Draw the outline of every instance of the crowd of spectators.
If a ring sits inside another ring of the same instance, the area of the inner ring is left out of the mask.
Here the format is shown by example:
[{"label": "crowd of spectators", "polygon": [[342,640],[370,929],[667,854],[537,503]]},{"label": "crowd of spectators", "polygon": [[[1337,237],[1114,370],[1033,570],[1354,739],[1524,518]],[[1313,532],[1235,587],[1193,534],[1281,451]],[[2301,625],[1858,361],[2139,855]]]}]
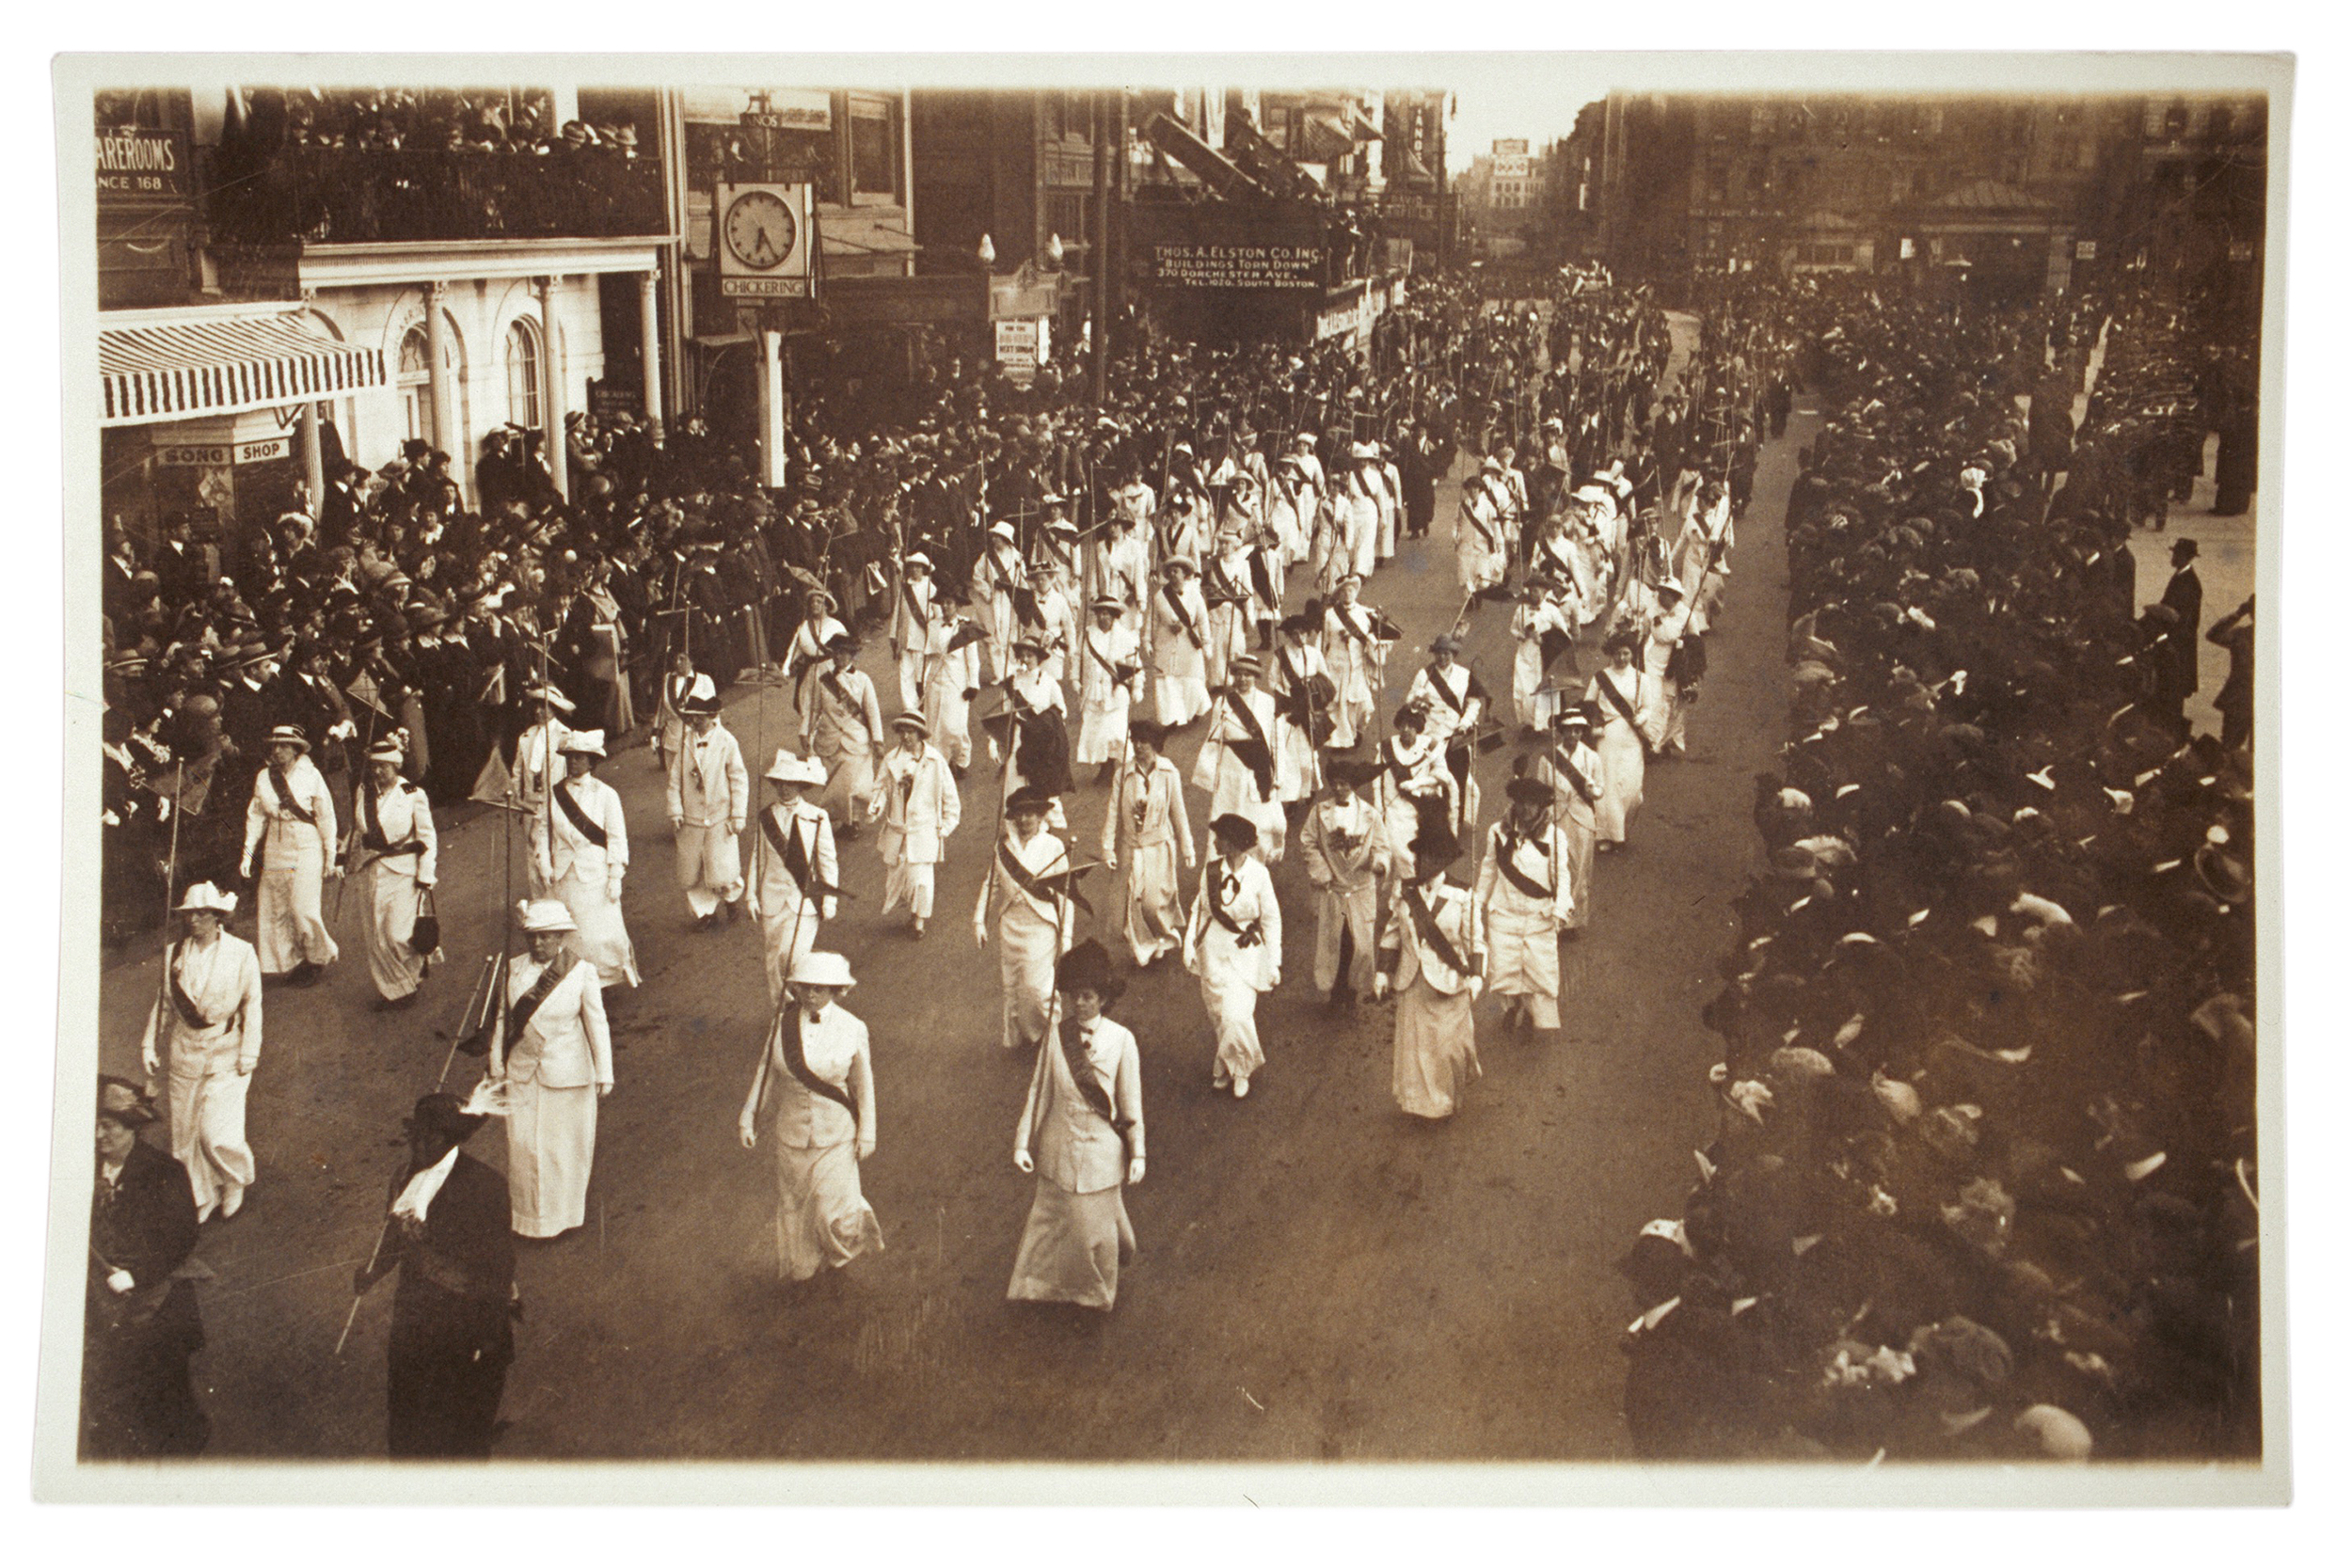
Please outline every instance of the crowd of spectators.
[{"label": "crowd of spectators", "polygon": [[[1820,347],[1808,363],[1829,409],[1788,508],[1793,728],[1780,771],[1758,778],[1755,815],[1770,862],[1740,903],[1740,936],[1706,1019],[1725,1043],[1712,1080],[1720,1115],[1682,1214],[1647,1226],[1621,1264],[1641,1313],[1629,1334],[1628,1409],[1639,1451],[1657,1457],[2169,1458],[2259,1452],[2252,777],[2246,735],[2190,734],[2175,676],[2185,626],[2161,604],[2138,611],[2129,553],[2151,435],[2204,353],[2173,312],[2141,301],[2091,305],[2058,321],[1845,294],[1790,303]],[[2080,444],[2031,443],[2020,399],[2058,378],[2078,391],[2095,342],[2105,354]]]}]

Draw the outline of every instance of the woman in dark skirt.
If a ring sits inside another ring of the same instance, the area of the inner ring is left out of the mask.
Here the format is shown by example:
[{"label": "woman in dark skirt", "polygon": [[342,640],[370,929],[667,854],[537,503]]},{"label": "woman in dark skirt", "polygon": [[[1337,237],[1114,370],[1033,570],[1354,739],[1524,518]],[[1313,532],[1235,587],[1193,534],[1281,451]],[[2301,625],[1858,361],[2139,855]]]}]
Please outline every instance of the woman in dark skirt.
[{"label": "woman in dark skirt", "polygon": [[90,1459],[140,1459],[198,1454],[209,1439],[209,1420],[195,1396],[189,1361],[205,1341],[192,1280],[181,1275],[197,1241],[199,1222],[187,1170],[178,1160],[139,1139],[138,1130],[156,1119],[140,1090],[123,1080],[102,1078],[96,1125],[97,1168],[89,1237],[83,1373],[82,1455]]}]

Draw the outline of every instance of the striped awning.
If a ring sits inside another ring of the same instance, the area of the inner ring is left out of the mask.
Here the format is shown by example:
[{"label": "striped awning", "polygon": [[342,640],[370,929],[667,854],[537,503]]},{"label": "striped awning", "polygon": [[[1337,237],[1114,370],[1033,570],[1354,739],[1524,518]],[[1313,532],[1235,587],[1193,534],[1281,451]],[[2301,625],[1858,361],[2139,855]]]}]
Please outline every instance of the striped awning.
[{"label": "striped awning", "polygon": [[226,316],[219,319],[100,329],[100,362],[103,403],[102,426],[136,425],[292,404],[388,385],[382,351],[341,342],[310,328],[299,312],[272,316]]}]

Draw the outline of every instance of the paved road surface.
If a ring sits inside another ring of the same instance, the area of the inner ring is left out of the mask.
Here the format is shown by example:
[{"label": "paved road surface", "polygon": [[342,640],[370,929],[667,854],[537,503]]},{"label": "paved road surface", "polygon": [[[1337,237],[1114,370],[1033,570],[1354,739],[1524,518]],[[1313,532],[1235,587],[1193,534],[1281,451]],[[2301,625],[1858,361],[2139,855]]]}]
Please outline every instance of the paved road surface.
[{"label": "paved road surface", "polygon": [[[863,982],[848,1005],[872,1027],[879,1087],[879,1148],[864,1174],[888,1248],[788,1305],[771,1275],[772,1164],[734,1138],[766,1008],[753,928],[695,935],[675,886],[651,753],[635,749],[602,768],[628,803],[635,853],[627,903],[646,985],[615,1011],[618,1089],[604,1104],[588,1227],[560,1241],[519,1243],[526,1312],[505,1403],[504,1456],[1211,1460],[1628,1457],[1617,1337],[1631,1309],[1612,1264],[1644,1221],[1677,1212],[1712,1115],[1704,1073],[1720,1051],[1698,1019],[1736,928],[1730,906],[1755,862],[1750,783],[1779,745],[1786,705],[1781,510],[1808,419],[1764,454],[1687,760],[1655,767],[1630,848],[1598,863],[1594,929],[1567,951],[1565,1028],[1553,1039],[1505,1035],[1481,1006],[1483,1078],[1452,1125],[1421,1126],[1392,1106],[1387,1008],[1335,1019],[1311,990],[1311,917],[1295,863],[1277,874],[1290,918],[1282,985],[1260,1008],[1269,1062],[1245,1103],[1210,1091],[1211,1037],[1194,980],[1175,969],[1137,979],[1118,1010],[1142,1039],[1151,1171],[1128,1200],[1142,1248],[1107,1322],[1007,1305],[1002,1295],[1032,1187],[1009,1159],[1028,1066],[998,1049],[996,959],[968,934],[994,801],[971,787],[928,941],[879,922],[881,867],[869,839],[845,850],[844,880],[864,895],[820,941],[846,953]],[[274,991],[249,1120],[262,1175],[242,1216],[206,1227],[208,1349],[198,1362],[220,1455],[366,1456],[381,1452],[388,1286],[363,1307],[346,1355],[332,1357],[353,1267],[368,1254],[407,1101],[434,1081],[472,958],[434,976],[424,1004],[389,1021],[370,1011],[355,895],[339,928],[347,958],[313,990]],[[478,956],[496,936],[498,826],[481,817],[451,830],[442,851],[446,950]],[[1458,605],[1448,546],[1413,543],[1371,590],[1420,645]],[[108,974],[102,1039],[108,1067],[126,1068],[154,977],[151,959]],[[1468,654],[1507,704],[1507,610],[1489,605],[1473,621]],[[780,740],[783,699],[734,701],[726,721],[747,744]],[[1082,789],[1073,816],[1082,839],[1098,831],[1104,794]],[[1484,759],[1486,800],[1500,802],[1505,752]],[[1407,646],[1395,658],[1391,710],[1420,656]],[[495,1124],[473,1151],[502,1161]],[[1439,494],[1440,532],[1453,519],[1453,484]]]}]

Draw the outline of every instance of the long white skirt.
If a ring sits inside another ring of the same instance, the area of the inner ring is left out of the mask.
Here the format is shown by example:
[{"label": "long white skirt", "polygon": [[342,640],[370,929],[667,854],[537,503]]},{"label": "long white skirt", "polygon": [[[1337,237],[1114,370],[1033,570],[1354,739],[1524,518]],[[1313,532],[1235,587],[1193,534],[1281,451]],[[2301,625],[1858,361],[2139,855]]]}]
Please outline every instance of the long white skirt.
[{"label": "long white skirt", "polygon": [[855,1141],[796,1149],[774,1136],[772,1121],[770,1135],[775,1145],[778,1188],[777,1245],[780,1278],[806,1280],[826,1267],[840,1267],[860,1255],[884,1250],[877,1216],[863,1196]]},{"label": "long white skirt", "polygon": [[1120,1266],[1133,1259],[1137,1247],[1120,1185],[1087,1194],[1073,1194],[1041,1176],[1018,1249],[1007,1295],[1009,1300],[1064,1302],[1106,1310],[1115,1304]]},{"label": "long white skirt", "polygon": [[1595,827],[1564,813],[1558,819],[1558,826],[1566,844],[1573,910],[1568,922],[1568,929],[1580,930],[1587,927],[1590,920],[1596,838]]},{"label": "long white skirt", "polygon": [[1418,974],[1411,986],[1397,997],[1391,1090],[1401,1109],[1410,1115],[1437,1120],[1454,1114],[1468,1085],[1482,1076],[1474,1043],[1471,1000],[1467,989],[1449,996],[1438,993]]},{"label": "long white skirt", "polygon": [[594,1159],[597,1100],[594,1085],[554,1089],[534,1080],[528,1084],[508,1083],[508,1177],[513,1230],[520,1236],[552,1238],[584,1224],[586,1197]]},{"label": "long white skirt", "polygon": [[209,1070],[200,1059],[184,1063],[176,1050],[168,1066],[168,1102],[171,1152],[187,1170],[199,1212],[207,1210],[230,1191],[249,1186],[255,1179],[255,1158],[246,1134],[246,1109],[249,1076],[236,1072],[232,1064]]},{"label": "long white skirt", "polygon": [[1125,906],[1120,927],[1140,968],[1181,946],[1183,922],[1178,878],[1178,847],[1173,843],[1136,847],[1132,851],[1124,885]]},{"label": "long white skirt", "polygon": [[1023,899],[998,922],[996,940],[999,947],[1002,991],[1002,1046],[1008,1050],[1035,1050],[1045,1035],[1047,1011],[1052,996],[1055,967],[1060,956],[1058,927],[1036,913]]},{"label": "long white skirt", "polygon": [[928,921],[932,913],[935,894],[936,862],[912,862],[905,853],[905,835],[885,829],[879,845],[885,868],[885,897],[882,911],[884,915],[902,906],[914,915]]},{"label": "long white skirt", "polygon": [[679,886],[685,890],[691,911],[699,918],[714,913],[723,903],[733,903],[741,896],[743,887],[739,841],[723,822],[706,827],[684,824],[677,831],[675,873]]},{"label": "long white skirt", "polygon": [[1217,1075],[1247,1080],[1260,1069],[1265,1061],[1255,1022],[1255,1011],[1260,992],[1238,976],[1224,976],[1212,965],[1200,977],[1201,996],[1216,1036],[1216,1058]]},{"label": "long white skirt", "polygon": [[567,908],[578,929],[566,939],[565,947],[580,959],[596,966],[600,985],[607,987],[624,982],[634,988],[641,980],[621,907],[606,897],[607,883],[602,872],[590,879],[569,874],[555,883],[552,895]]},{"label": "long white skirt", "polygon": [[363,944],[370,975],[381,997],[391,1001],[414,993],[425,973],[426,958],[411,951],[407,943],[414,929],[420,894],[412,868],[416,863],[414,857],[400,857],[399,866],[381,859],[370,865],[370,915]]},{"label": "long white skirt", "polygon": [[1537,1028],[1549,1030],[1559,1028],[1558,1001],[1561,982],[1557,928],[1549,917],[1513,911],[1490,904],[1486,918],[1488,983],[1495,995],[1525,997]]},{"label": "long white skirt", "polygon": [[323,966],[334,963],[340,951],[321,916],[324,861],[314,832],[292,835],[297,844],[286,865],[272,864],[279,857],[265,850],[257,891],[257,946],[261,971],[266,975],[283,974],[305,961]]},{"label": "long white skirt", "polygon": [[1128,740],[1131,704],[1126,685],[1113,687],[1113,703],[1101,708],[1089,704],[1083,707],[1073,758],[1078,764],[1099,764],[1121,759]]},{"label": "long white skirt", "polygon": [[1599,842],[1618,845],[1625,841],[1631,817],[1642,804],[1646,762],[1640,737],[1619,720],[1607,724],[1596,748],[1603,775],[1599,798],[1595,805],[1596,833]]},{"label": "long white skirt", "polygon": [[1181,727],[1204,715],[1210,706],[1207,683],[1202,673],[1156,673],[1152,682],[1155,719],[1161,723],[1173,727]]}]

